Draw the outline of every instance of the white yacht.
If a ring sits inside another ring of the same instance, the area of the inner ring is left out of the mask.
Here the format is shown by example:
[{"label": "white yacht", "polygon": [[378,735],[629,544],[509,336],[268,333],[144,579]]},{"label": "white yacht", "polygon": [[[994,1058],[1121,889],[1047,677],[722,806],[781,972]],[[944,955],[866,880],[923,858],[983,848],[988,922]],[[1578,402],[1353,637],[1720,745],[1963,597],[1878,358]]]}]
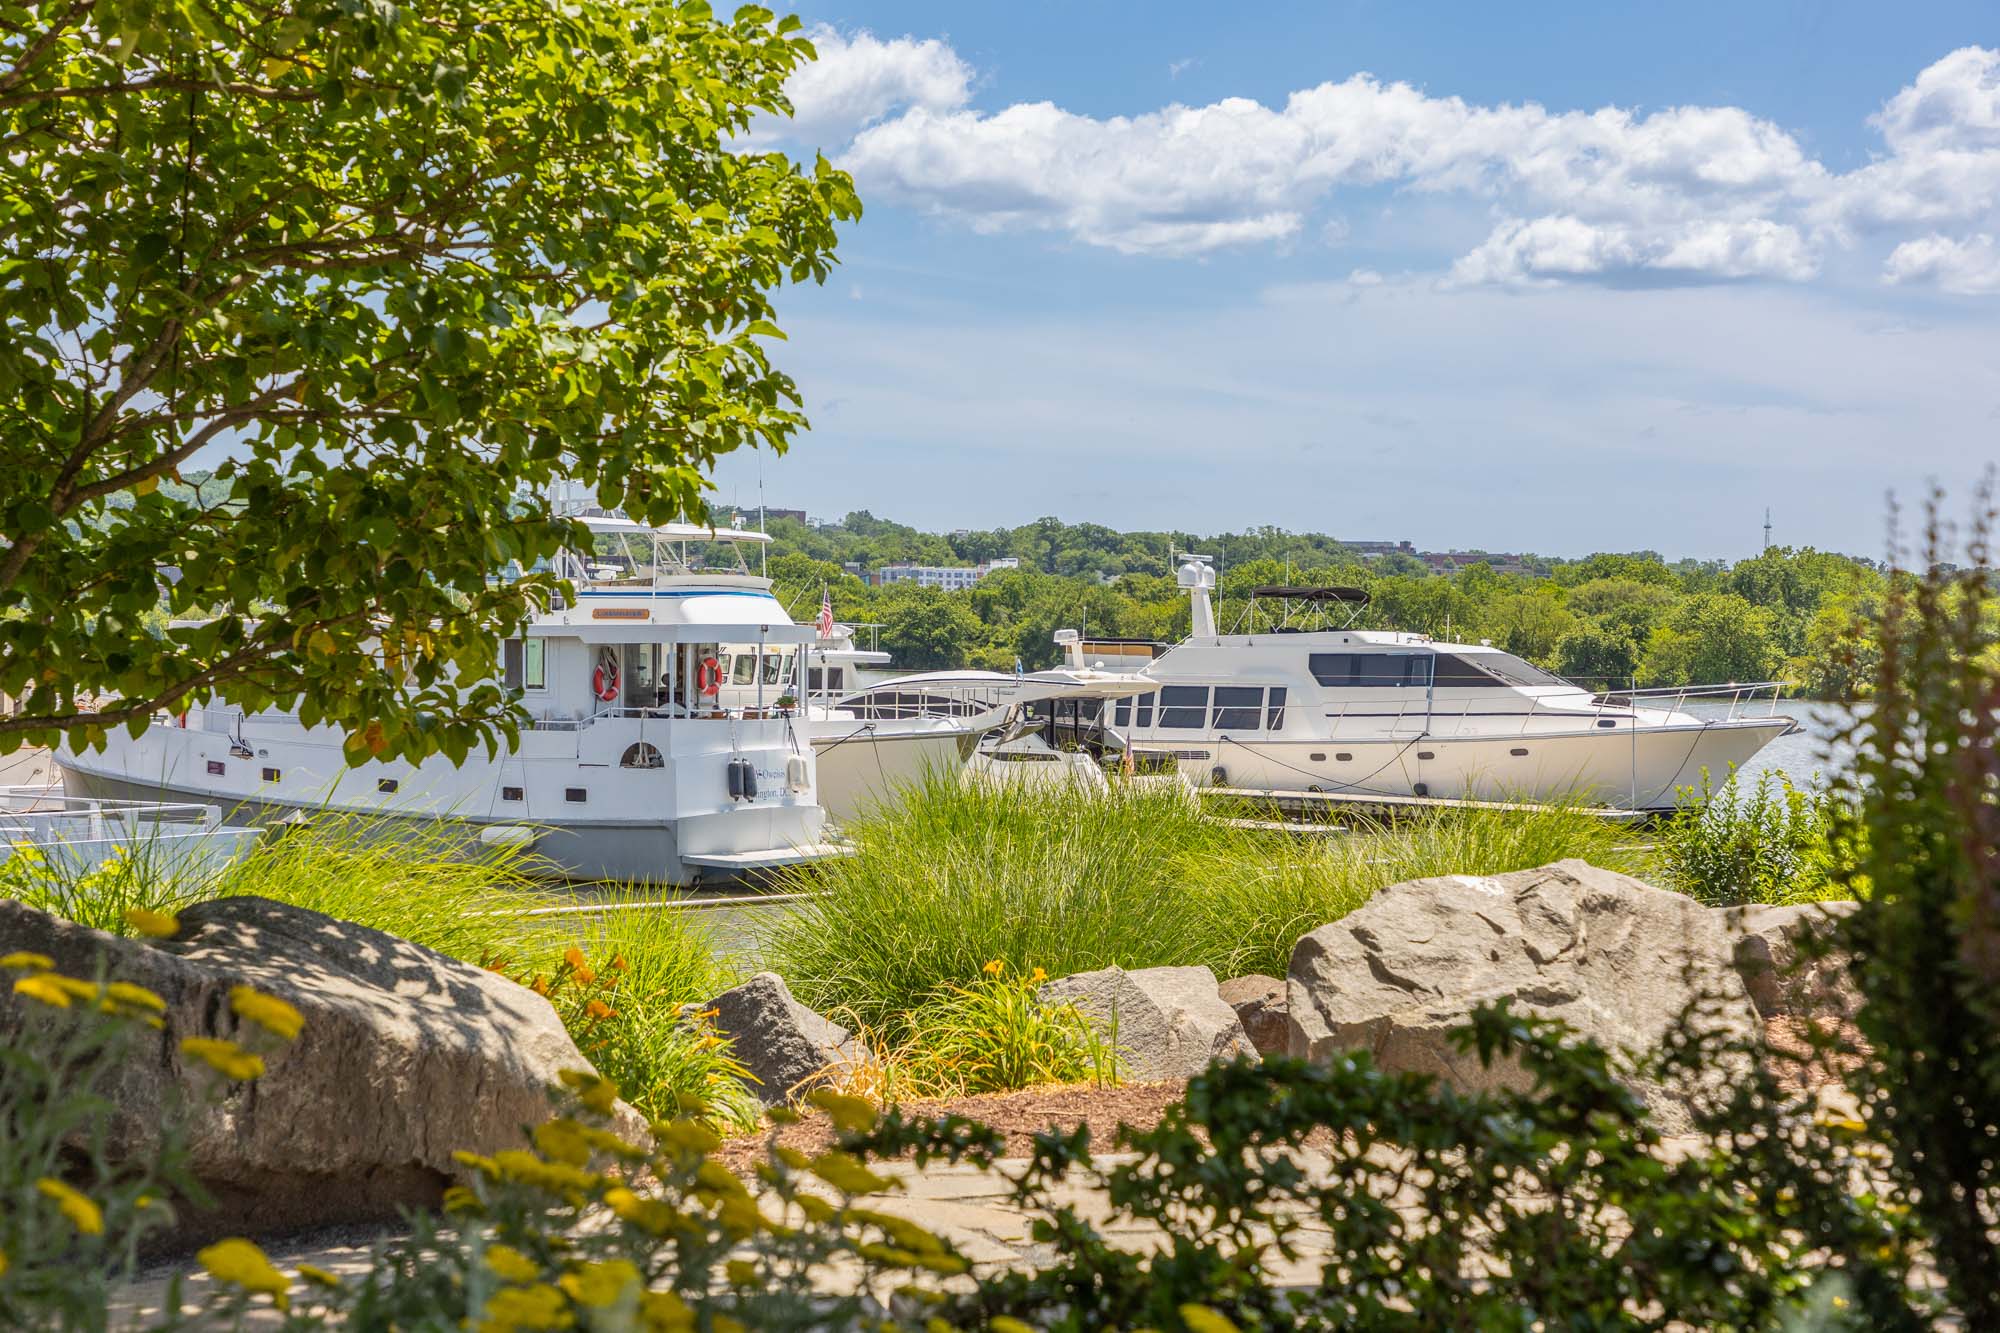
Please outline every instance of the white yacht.
[{"label": "white yacht", "polygon": [[[1203,557],[1188,557],[1176,578],[1191,599],[1192,633],[1145,668],[1159,690],[1114,704],[1110,723],[1143,767],[1176,766],[1197,784],[1260,791],[1507,801],[1580,799],[1642,811],[1672,808],[1682,787],[1698,784],[1704,768],[1718,778],[1797,724],[1775,711],[1778,683],[1730,684],[1705,691],[1732,701],[1726,717],[1699,717],[1680,709],[1695,690],[1596,695],[1490,645],[1440,642],[1419,634],[1357,630],[1330,624],[1330,611],[1364,605],[1367,594],[1357,589],[1267,587],[1252,595],[1285,606],[1278,626],[1253,633],[1218,633],[1213,610],[1214,570]],[[1743,706],[1769,696],[1771,713],[1747,717]]]},{"label": "white yacht", "polygon": [[834,855],[827,842],[805,707],[805,651],[816,631],[792,623],[763,577],[749,573],[742,553],[770,539],[759,533],[682,524],[652,528],[619,517],[587,516],[598,549],[559,556],[557,571],[570,580],[576,599],[533,616],[524,633],[500,644],[503,685],[519,693],[531,720],[510,751],[475,753],[458,766],[439,756],[415,765],[397,759],[348,768],[338,729],[303,725],[295,713],[210,707],[157,723],[137,738],[114,732],[101,751],[65,749],[57,757],[66,789],[75,796],[217,803],[238,823],[326,810],[399,818],[453,818],[468,823],[483,841],[528,846],[552,870],[567,877],[683,884]]}]

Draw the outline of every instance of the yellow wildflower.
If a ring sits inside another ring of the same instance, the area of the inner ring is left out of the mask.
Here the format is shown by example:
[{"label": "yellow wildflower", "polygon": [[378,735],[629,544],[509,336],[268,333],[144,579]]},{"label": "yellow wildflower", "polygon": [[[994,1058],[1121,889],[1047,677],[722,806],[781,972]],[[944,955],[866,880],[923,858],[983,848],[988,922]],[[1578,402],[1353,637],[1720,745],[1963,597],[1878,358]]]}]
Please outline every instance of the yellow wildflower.
[{"label": "yellow wildflower", "polygon": [[247,1081],[260,1077],[266,1070],[261,1056],[245,1050],[233,1041],[199,1037],[188,1037],[180,1042],[179,1048],[184,1055],[198,1059],[232,1081]]},{"label": "yellow wildflower", "polygon": [[235,985],[230,990],[230,1006],[235,1014],[259,1026],[286,1041],[295,1040],[303,1026],[303,1017],[293,1005],[277,997],[262,993],[246,985]]},{"label": "yellow wildflower", "polygon": [[864,1132],[874,1128],[878,1120],[878,1113],[875,1107],[863,1098],[846,1095],[823,1089],[813,1093],[808,1099],[811,1104],[825,1111],[838,1128],[852,1132]]},{"label": "yellow wildflower", "polygon": [[750,1286],[758,1282],[758,1272],[755,1263],[747,1260],[731,1259],[725,1265],[726,1278],[731,1284],[739,1286]]},{"label": "yellow wildflower", "polygon": [[546,1283],[527,1287],[510,1287],[502,1289],[489,1299],[478,1327],[481,1333],[515,1333],[519,1330],[557,1330],[570,1327],[573,1322],[561,1292]]},{"label": "yellow wildflower", "polygon": [[569,1117],[559,1117],[536,1126],[531,1136],[537,1149],[546,1156],[556,1161],[579,1167],[587,1166],[591,1155],[590,1145],[582,1133],[582,1126]]},{"label": "yellow wildflower", "polygon": [[62,1181],[44,1176],[36,1181],[36,1190],[45,1197],[53,1201],[78,1232],[85,1235],[101,1235],[104,1229],[101,1211],[93,1201]]},{"label": "yellow wildflower", "polygon": [[611,1114],[618,1096],[618,1089],[614,1083],[588,1071],[564,1069],[559,1071],[559,1078],[564,1085],[574,1091],[586,1108],[603,1115]]},{"label": "yellow wildflower", "polygon": [[695,1326],[695,1314],[682,1298],[671,1292],[646,1292],[641,1294],[640,1311],[643,1327],[650,1333],[691,1333]]},{"label": "yellow wildflower", "polygon": [[473,1190],[461,1185],[453,1185],[445,1191],[442,1201],[445,1212],[478,1212],[483,1208],[478,1196]]},{"label": "yellow wildflower", "polygon": [[615,1011],[608,1005],[601,1000],[593,998],[586,1006],[586,1011],[589,1017],[596,1020],[601,1020],[613,1016]]},{"label": "yellow wildflower", "polygon": [[869,1171],[858,1159],[844,1152],[827,1152],[813,1159],[809,1167],[812,1173],[846,1193],[860,1195],[877,1193],[888,1189],[895,1184],[894,1180]]},{"label": "yellow wildflower", "polygon": [[33,975],[17,979],[13,986],[13,992],[54,1008],[68,1008],[70,1003],[69,995],[49,975]]},{"label": "yellow wildflower", "polygon": [[124,1008],[162,1013],[165,1009],[165,1002],[160,996],[146,988],[127,982],[115,981],[108,984],[104,990],[105,998]]},{"label": "yellow wildflower", "polygon": [[12,970],[47,971],[54,969],[54,960],[47,955],[26,951],[15,951],[0,957],[0,968]]},{"label": "yellow wildflower", "polygon": [[590,1191],[600,1183],[599,1177],[570,1164],[544,1161],[533,1153],[523,1150],[511,1149],[495,1153],[493,1162],[498,1174],[503,1178],[540,1188],[548,1192],[568,1195]]},{"label": "yellow wildflower", "polygon": [[299,1276],[320,1286],[331,1289],[337,1289],[341,1284],[340,1277],[325,1269],[311,1264],[300,1264],[297,1271]]},{"label": "yellow wildflower", "polygon": [[1019,1319],[1003,1315],[999,1315],[992,1318],[988,1326],[995,1333],[1036,1333],[1032,1327]]},{"label": "yellow wildflower", "polygon": [[664,1236],[683,1216],[663,1200],[642,1197],[627,1187],[618,1186],[606,1191],[603,1197],[605,1205],[620,1219],[655,1236]]},{"label": "yellow wildflower", "polygon": [[486,1266],[505,1281],[516,1283],[527,1283],[535,1281],[540,1275],[541,1269],[534,1261],[517,1249],[503,1244],[493,1244],[486,1249],[484,1257]]},{"label": "yellow wildflower", "polygon": [[127,908],[123,915],[126,922],[142,935],[154,938],[173,938],[179,931],[180,925],[176,917],[170,914],[142,908]]},{"label": "yellow wildflower", "polygon": [[1031,985],[1039,985],[1048,979],[1048,975],[1044,969],[1038,966],[1033,969],[1029,979]]},{"label": "yellow wildflower", "polygon": [[989,976],[998,976],[1005,970],[1005,963],[999,959],[992,959],[983,966],[983,972]]},{"label": "yellow wildflower", "polygon": [[1191,1333],[1237,1333],[1237,1326],[1225,1316],[1204,1305],[1189,1303],[1177,1307],[1181,1316]]},{"label": "yellow wildflower", "polygon": [[270,1294],[279,1309],[289,1309],[289,1281],[269,1260],[262,1250],[245,1238],[227,1238],[200,1250],[196,1256],[203,1268],[220,1281],[233,1284],[253,1293]]},{"label": "yellow wildflower", "polygon": [[639,1284],[640,1277],[637,1269],[628,1259],[614,1259],[586,1264],[560,1278],[558,1284],[576,1303],[593,1308],[605,1308],[615,1305]]},{"label": "yellow wildflower", "polygon": [[683,1118],[668,1122],[656,1122],[652,1127],[657,1145],[680,1156],[692,1157],[707,1154],[720,1146],[721,1140],[713,1131],[693,1120]]}]

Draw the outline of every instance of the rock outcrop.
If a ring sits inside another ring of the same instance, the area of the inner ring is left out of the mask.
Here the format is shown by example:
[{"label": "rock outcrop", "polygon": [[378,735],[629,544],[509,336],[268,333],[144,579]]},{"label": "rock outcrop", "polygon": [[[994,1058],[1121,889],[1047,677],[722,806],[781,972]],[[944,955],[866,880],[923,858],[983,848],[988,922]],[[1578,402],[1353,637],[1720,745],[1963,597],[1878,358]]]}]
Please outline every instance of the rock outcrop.
[{"label": "rock outcrop", "polygon": [[1094,1023],[1102,1035],[1116,1046],[1121,1076],[1129,1081],[1148,1082],[1193,1077],[1213,1062],[1257,1053],[1233,1009],[1221,998],[1213,972],[1205,966],[1162,967],[1128,971],[1116,967],[1062,977],[1043,986],[1039,996],[1045,1005],[1071,1004]]},{"label": "rock outcrop", "polygon": [[1807,935],[1825,930],[1859,906],[1851,900],[1781,906],[1751,906],[1723,909],[1722,915],[1733,946],[1733,961],[1760,1016],[1830,1017],[1852,1015],[1859,1002],[1840,958],[1801,953],[1800,944]]},{"label": "rock outcrop", "polygon": [[[1464,1090],[1529,1086],[1525,1072],[1506,1062],[1483,1068],[1476,1055],[1458,1051],[1448,1037],[1477,1004],[1509,998],[1516,1011],[1561,1019],[1607,1047],[1642,1052],[1653,1049],[1694,1004],[1697,1023],[1752,1044],[1760,1038],[1757,1014],[1732,963],[1732,948],[1719,914],[1679,894],[1574,860],[1496,877],[1448,876],[1391,885],[1350,915],[1299,940],[1288,975],[1290,1053],[1319,1061],[1355,1048],[1368,1049],[1383,1068],[1433,1074]],[[1676,1132],[1687,1123],[1687,1091],[1640,1084],[1664,1131]]]},{"label": "rock outcrop", "polygon": [[[265,1076],[233,1086],[191,1124],[192,1168],[217,1201],[201,1214],[184,1210],[179,1240],[395,1217],[399,1205],[433,1206],[458,1171],[452,1152],[523,1147],[522,1129],[553,1114],[549,1091],[563,1069],[589,1069],[547,1000],[510,980],[375,930],[267,899],[243,896],[200,904],[182,911],[178,935],[162,942],[126,939],[81,927],[12,902],[0,902],[0,953],[21,950],[48,955],[68,975],[128,981],[155,991],[166,1003],[164,1030],[147,1034],[116,1080],[112,1143],[119,1156],[139,1156],[157,1144],[162,1117],[189,1085],[210,1073],[178,1049],[184,1037],[255,1038],[259,1033],[231,1011],[229,990],[240,983],[288,1001],[304,1016],[304,1028],[292,1043],[267,1045]],[[0,1003],[0,1039],[41,1017],[14,1000]]]},{"label": "rock outcrop", "polygon": [[1286,984],[1283,980],[1263,974],[1249,974],[1224,981],[1219,988],[1220,998],[1234,1010],[1247,1036],[1262,1056],[1287,1054],[1290,1030]]},{"label": "rock outcrop", "polygon": [[795,1000],[781,976],[765,971],[707,1002],[701,1009],[712,1012],[715,1032],[731,1041],[733,1054],[757,1080],[752,1090],[767,1106],[787,1102],[804,1084],[832,1066],[861,1063],[866,1057],[861,1045],[848,1031]]}]

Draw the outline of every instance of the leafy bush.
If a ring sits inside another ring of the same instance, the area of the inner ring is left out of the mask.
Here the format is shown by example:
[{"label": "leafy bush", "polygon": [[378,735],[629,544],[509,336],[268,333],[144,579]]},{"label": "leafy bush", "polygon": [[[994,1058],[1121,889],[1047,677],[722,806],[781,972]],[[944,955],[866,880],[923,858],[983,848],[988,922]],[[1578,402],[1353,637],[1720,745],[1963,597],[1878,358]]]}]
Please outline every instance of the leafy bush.
[{"label": "leafy bush", "polygon": [[1879,625],[1869,710],[1858,713],[1845,740],[1857,751],[1853,769],[1839,781],[1839,835],[1857,851],[1835,876],[1862,904],[1837,933],[1864,1001],[1856,1021],[1874,1051],[1853,1078],[1871,1132],[1888,1148],[1893,1201],[1920,1219],[1939,1270],[1968,1328],[2000,1328],[2000,1055],[2000,755],[1996,755],[1996,717],[2000,717],[2000,608],[1991,575],[1991,483],[1981,493],[1960,569],[1933,497],[1919,573],[1893,576]]},{"label": "leafy bush", "polygon": [[1719,788],[1713,788],[1705,772],[1700,789],[1683,789],[1675,812],[1658,831],[1658,854],[1668,885],[1708,905],[1793,904],[1847,896],[1835,879],[1835,821],[1827,795],[1797,788],[1782,774],[1767,769],[1746,792],[1734,774]]},{"label": "leafy bush", "polygon": [[1042,969],[1010,974],[1004,960],[989,960],[978,979],[965,986],[951,985],[903,1017],[891,1035],[862,1028],[861,1036],[875,1056],[867,1065],[841,1075],[843,1090],[864,1092],[883,1104],[910,1097],[938,1097],[1016,1090],[1034,1086],[1091,1082],[1102,1086],[1116,1081],[1118,1062],[1111,1034],[1102,1033],[1072,1004],[1046,1002],[1039,993],[1048,976]]}]

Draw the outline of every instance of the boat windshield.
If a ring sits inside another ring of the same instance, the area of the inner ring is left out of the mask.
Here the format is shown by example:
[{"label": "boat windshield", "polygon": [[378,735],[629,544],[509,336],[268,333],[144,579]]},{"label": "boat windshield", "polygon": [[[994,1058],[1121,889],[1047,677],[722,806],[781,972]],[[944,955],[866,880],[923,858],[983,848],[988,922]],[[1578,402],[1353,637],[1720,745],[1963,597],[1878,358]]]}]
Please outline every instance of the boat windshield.
[{"label": "boat windshield", "polygon": [[1512,685],[1530,688],[1577,688],[1561,677],[1509,654],[1501,653],[1478,654],[1472,660],[1478,667]]}]

